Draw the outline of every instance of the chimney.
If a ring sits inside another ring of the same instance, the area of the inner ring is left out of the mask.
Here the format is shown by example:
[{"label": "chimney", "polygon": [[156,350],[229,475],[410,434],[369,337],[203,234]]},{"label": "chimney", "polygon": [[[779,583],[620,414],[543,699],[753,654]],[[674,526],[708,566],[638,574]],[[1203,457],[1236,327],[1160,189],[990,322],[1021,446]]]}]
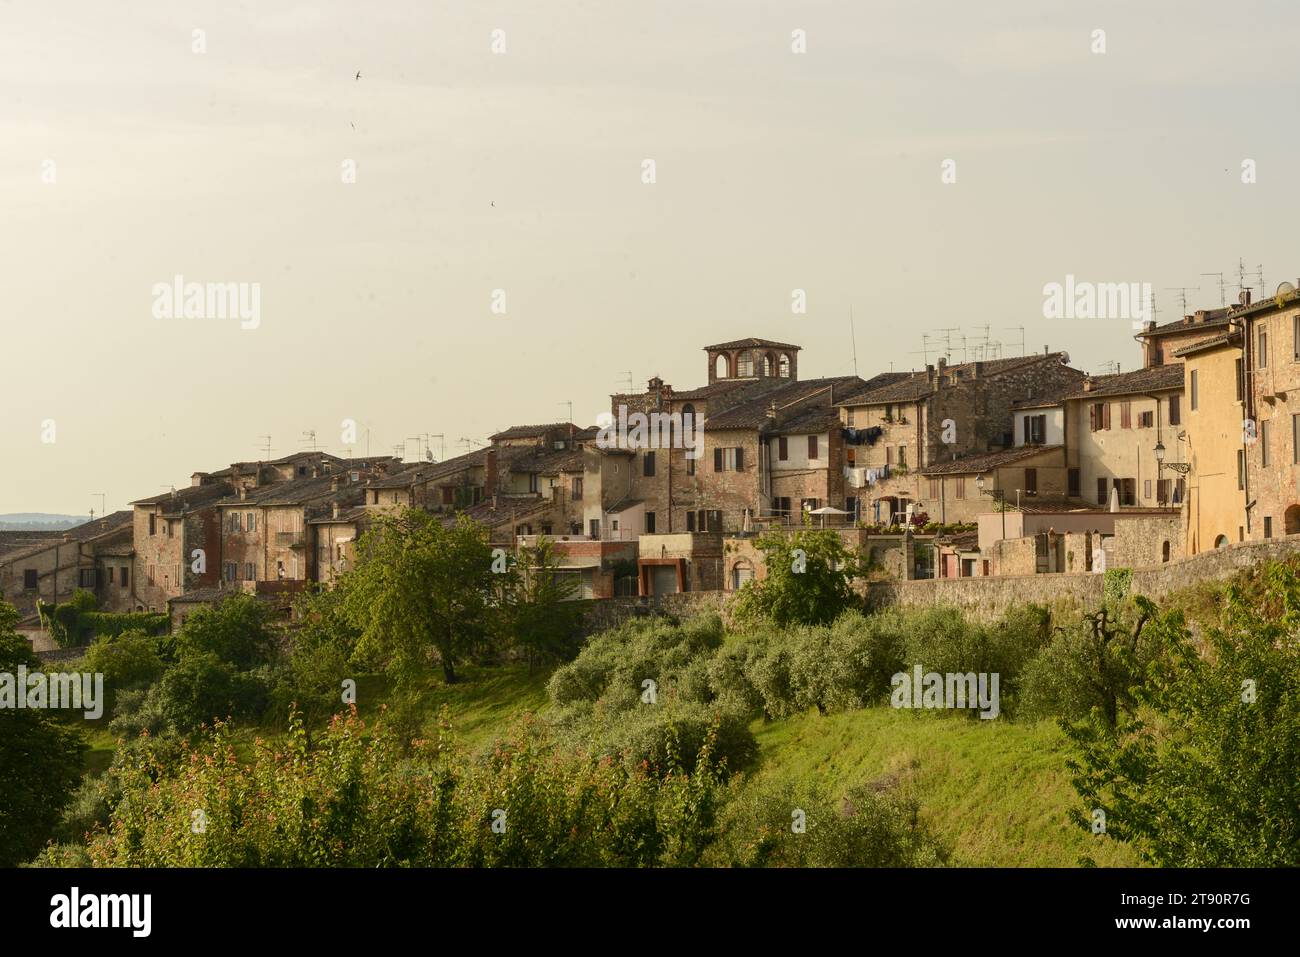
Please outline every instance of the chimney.
[{"label": "chimney", "polygon": [[1244,288],[1241,292],[1239,299],[1242,306],[1248,306],[1251,304],[1252,298],[1251,290],[1248,288]]},{"label": "chimney", "polygon": [[337,520],[340,516],[340,504],[337,500],[332,503],[332,517]]},{"label": "chimney", "polygon": [[343,476],[337,476],[337,475],[331,478],[331,491],[335,492],[339,490],[343,482]]},{"label": "chimney", "polygon": [[494,448],[490,448],[485,451],[484,459],[485,483],[485,494],[491,495],[495,498],[497,479],[497,450]]},{"label": "chimney", "polygon": [[979,378],[982,374],[984,370],[984,363],[982,360],[978,360],[973,363],[972,370],[972,378]]},{"label": "chimney", "polygon": [[1083,381],[1082,387],[1082,391],[1086,393],[1091,392],[1093,385],[1092,376],[1086,374]]}]

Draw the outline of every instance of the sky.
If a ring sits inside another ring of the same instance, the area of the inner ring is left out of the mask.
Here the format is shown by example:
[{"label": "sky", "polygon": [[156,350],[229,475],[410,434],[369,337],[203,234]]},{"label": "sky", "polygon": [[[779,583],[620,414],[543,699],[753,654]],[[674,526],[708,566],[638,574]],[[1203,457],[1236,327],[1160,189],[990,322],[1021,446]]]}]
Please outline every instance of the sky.
[{"label": "sky", "polygon": [[[1240,262],[1257,291],[1300,276],[1294,224],[1286,210],[1300,159],[1294,43],[1300,10],[1283,2],[907,2],[718,0],[271,2],[0,0],[0,513],[108,511],[237,461],[312,448],[414,457],[427,434],[435,457],[455,455],[511,424],[595,419],[614,394],[657,375],[681,390],[705,383],[705,345],[751,335],[799,344],[801,378],[921,368],[951,342],[951,362],[987,337],[1008,356],[1051,346],[1091,373],[1141,365],[1129,318],[1045,318],[1044,285],[1065,280],[1150,283],[1161,322],[1190,310],[1236,301]],[[176,281],[257,289],[257,317],[168,314],[162,293]]]}]

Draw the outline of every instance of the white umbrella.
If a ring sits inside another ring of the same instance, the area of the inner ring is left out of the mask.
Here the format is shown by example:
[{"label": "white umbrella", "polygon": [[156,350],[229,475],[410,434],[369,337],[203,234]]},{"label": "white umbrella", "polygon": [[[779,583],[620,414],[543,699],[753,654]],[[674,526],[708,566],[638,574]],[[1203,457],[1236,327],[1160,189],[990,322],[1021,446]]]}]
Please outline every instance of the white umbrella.
[{"label": "white umbrella", "polygon": [[848,515],[852,513],[830,506],[825,506],[821,508],[809,510],[809,514],[822,516],[822,527],[825,528],[825,516],[830,515]]},{"label": "white umbrella", "polygon": [[1108,505],[1110,512],[1116,512],[1120,511],[1118,492],[1116,488],[1112,487],[1110,493]]}]

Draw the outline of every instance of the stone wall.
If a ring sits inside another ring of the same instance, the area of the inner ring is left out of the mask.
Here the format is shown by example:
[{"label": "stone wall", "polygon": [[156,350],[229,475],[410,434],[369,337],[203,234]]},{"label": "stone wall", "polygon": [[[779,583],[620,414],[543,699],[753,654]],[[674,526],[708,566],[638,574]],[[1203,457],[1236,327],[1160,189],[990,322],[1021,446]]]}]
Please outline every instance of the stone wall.
[{"label": "stone wall", "polygon": [[617,626],[633,618],[651,617],[657,614],[671,615],[683,618],[710,613],[723,613],[730,595],[720,590],[688,592],[660,596],[657,601],[634,598],[614,598],[591,602],[584,617],[583,634],[589,635]]}]

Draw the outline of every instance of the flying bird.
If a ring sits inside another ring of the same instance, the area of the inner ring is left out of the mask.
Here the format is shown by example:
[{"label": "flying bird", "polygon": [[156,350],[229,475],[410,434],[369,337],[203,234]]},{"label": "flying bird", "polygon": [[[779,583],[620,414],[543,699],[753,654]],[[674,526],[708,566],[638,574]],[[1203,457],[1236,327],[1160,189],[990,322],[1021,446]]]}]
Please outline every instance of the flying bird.
[{"label": "flying bird", "polygon": [[361,72],[358,70],[355,76],[355,80],[359,81],[361,77]]},{"label": "flying bird", "polygon": [[490,205],[493,207],[495,207],[495,203],[493,200]]}]

